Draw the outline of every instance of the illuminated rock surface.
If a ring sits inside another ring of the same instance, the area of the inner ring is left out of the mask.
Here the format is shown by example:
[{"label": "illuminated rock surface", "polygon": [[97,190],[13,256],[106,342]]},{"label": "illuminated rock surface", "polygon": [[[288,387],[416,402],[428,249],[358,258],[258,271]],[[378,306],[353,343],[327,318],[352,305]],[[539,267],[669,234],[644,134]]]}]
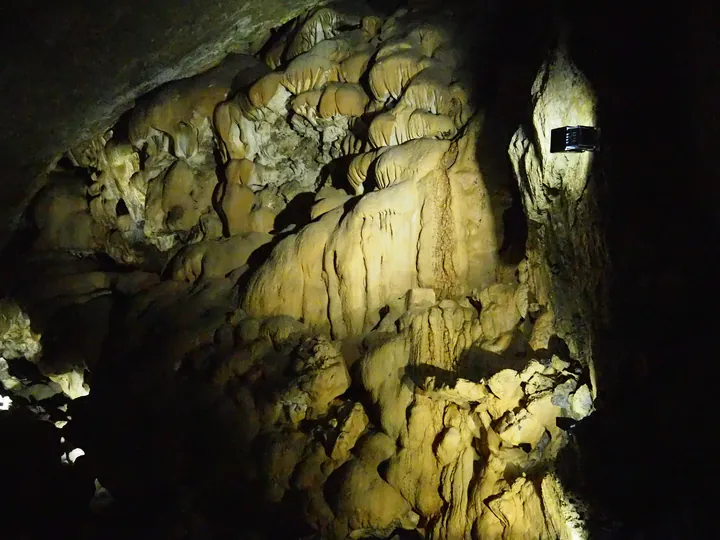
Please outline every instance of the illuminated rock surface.
[{"label": "illuminated rock surface", "polygon": [[[23,271],[0,304],[0,404],[14,414],[27,408],[60,430],[66,469],[81,471],[84,484],[77,489],[95,511],[127,503],[152,514],[151,534],[164,538],[316,538],[541,539],[585,539],[585,508],[571,493],[556,465],[571,439],[568,431],[591,415],[604,389],[596,377],[594,332],[604,317],[607,249],[600,224],[592,154],[550,154],[549,133],[556,125],[597,125],[596,95],[561,43],[537,66],[534,84],[516,89],[532,106],[505,141],[496,132],[497,111],[489,110],[462,24],[450,15],[410,8],[382,16],[366,6],[309,8],[296,18],[300,5],[281,8],[271,3],[242,19],[243,8],[227,10],[227,21],[247,21],[242,31],[218,34],[215,47],[184,56],[184,63],[122,90],[125,98],[79,122],[90,137],[79,137],[74,125],[38,154],[65,151],[25,213],[34,233],[18,265]],[[487,157],[487,147],[498,149],[511,164],[513,176],[500,175]],[[155,88],[114,125],[117,110],[151,87]],[[509,229],[507,214],[522,209],[524,236]],[[218,62],[233,43],[250,40],[240,51]]]},{"label": "illuminated rock surface", "polygon": [[[403,9],[387,19],[324,8],[309,12],[277,36],[265,68],[252,58],[234,55],[209,72],[163,86],[129,112],[127,130],[110,130],[67,152],[72,167],[61,167],[30,207],[39,235],[33,246],[37,253],[98,254],[138,270],[117,272],[89,263],[43,283],[50,299],[65,298],[55,313],[86,318],[90,328],[103,328],[93,346],[35,351],[37,366],[72,400],[88,394],[82,370],[92,372],[91,392],[61,424],[73,441],[93,456],[104,486],[120,499],[139,489],[151,497],[169,488],[172,506],[190,504],[203,522],[218,519],[206,506],[222,493],[231,500],[245,489],[256,489],[249,511],[299,504],[291,516],[326,538],[390,537],[398,530],[416,530],[426,538],[557,538],[568,526],[564,490],[549,470],[567,440],[556,419],[581,420],[593,411],[593,388],[587,374],[590,349],[573,350],[575,357],[537,356],[527,344],[558,339],[557,293],[540,246],[518,265],[499,257],[510,184],[489,186],[475,152],[484,131],[484,112],[476,107],[450,20],[430,24]],[[529,220],[540,225],[549,208],[548,190],[566,191],[573,206],[582,199],[589,165],[585,156],[551,160],[519,132],[511,146]],[[536,129],[545,133],[549,115],[564,121],[592,122],[593,104],[578,73],[569,85],[578,92],[571,105],[556,111],[567,91],[556,83],[574,69],[560,60],[541,71],[533,91]],[[1,343],[9,356],[34,353],[27,317],[7,303]],[[191,410],[207,410],[209,424],[183,423],[179,408],[184,401]],[[88,430],[98,413],[128,433],[120,438],[106,428]],[[196,438],[211,459],[199,459],[181,441]],[[130,433],[139,422],[153,433],[140,442]],[[523,356],[511,366],[499,360],[510,348]],[[122,392],[131,396],[128,408],[111,405]],[[43,296],[42,290],[25,290],[25,303]],[[91,176],[92,186],[84,187],[83,174]],[[159,411],[141,420],[141,410]],[[158,456],[153,441],[165,447]]]}]

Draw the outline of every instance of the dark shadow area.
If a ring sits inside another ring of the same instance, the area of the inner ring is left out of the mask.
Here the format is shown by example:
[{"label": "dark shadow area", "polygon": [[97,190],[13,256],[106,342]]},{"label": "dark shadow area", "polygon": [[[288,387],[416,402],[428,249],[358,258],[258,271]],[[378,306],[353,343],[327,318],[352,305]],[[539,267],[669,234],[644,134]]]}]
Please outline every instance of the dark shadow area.
[{"label": "dark shadow area", "polygon": [[276,217],[274,224],[274,230],[278,232],[282,231],[291,225],[296,229],[301,228],[310,222],[310,211],[315,199],[315,194],[311,192],[297,194]]},{"label": "dark shadow area", "polygon": [[[9,540],[16,540],[40,537],[50,534],[57,538],[70,538],[77,535],[79,522],[87,518],[86,507],[94,492],[93,479],[73,468],[61,464],[62,447],[56,428],[51,424],[40,420],[28,410],[18,407],[10,412],[0,412],[0,432],[2,436],[0,447],[0,461],[4,468],[0,486],[0,504],[2,519],[0,526],[0,536]],[[34,515],[28,513],[28,509],[33,509]]]},{"label": "dark shadow area", "polygon": [[458,376],[473,381],[477,381],[488,378],[502,369],[513,369],[519,371],[527,364],[529,349],[526,336],[516,329],[510,344],[503,353],[499,354],[484,350],[476,346],[471,347],[461,355],[458,364]]},{"label": "dark shadow area", "polygon": [[500,257],[503,262],[510,265],[518,265],[525,255],[525,247],[528,235],[527,222],[523,210],[519,191],[516,184],[511,185],[511,193],[512,199],[511,206],[503,212],[502,220],[503,226],[503,241],[499,251]]},{"label": "dark shadow area", "polygon": [[[716,327],[718,315],[703,307],[716,305],[715,272],[703,261],[720,260],[719,245],[707,239],[716,236],[718,228],[717,198],[709,204],[717,190],[699,170],[709,159],[692,146],[694,140],[719,141],[711,118],[697,124],[698,99],[716,90],[694,86],[696,68],[717,72],[716,64],[702,65],[697,59],[715,57],[717,51],[697,48],[694,37],[709,25],[700,9],[685,6],[674,10],[648,10],[639,5],[612,2],[602,3],[562,4],[572,26],[571,52],[576,63],[589,78],[597,93],[604,146],[595,164],[607,186],[607,198],[602,202],[613,274],[610,292],[610,327],[598,333],[596,347],[599,393],[596,412],[574,428],[575,443],[561,461],[563,481],[591,506],[593,538],[710,538],[715,529],[710,500],[710,472],[715,466],[704,435],[714,422],[708,418],[712,407],[708,359],[716,355],[703,330]],[[697,138],[681,136],[693,132]]]}]

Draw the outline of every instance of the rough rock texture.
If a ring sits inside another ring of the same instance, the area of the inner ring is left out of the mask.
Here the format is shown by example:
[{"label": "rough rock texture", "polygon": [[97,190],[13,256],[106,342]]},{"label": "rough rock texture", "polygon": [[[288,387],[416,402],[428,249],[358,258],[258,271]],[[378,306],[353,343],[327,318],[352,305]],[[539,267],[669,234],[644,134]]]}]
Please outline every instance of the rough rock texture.
[{"label": "rough rock texture", "polygon": [[592,345],[593,325],[604,316],[604,298],[602,278],[607,272],[607,259],[600,227],[595,184],[592,172],[593,153],[550,153],[550,132],[552,128],[570,125],[596,126],[596,98],[588,81],[571,62],[561,46],[542,67],[532,88],[532,118],[515,133],[509,152],[519,183],[529,227],[527,254],[528,279],[540,303],[546,305],[552,315],[555,332],[566,340],[573,352],[592,367]]},{"label": "rough rock texture", "polygon": [[[212,4],[200,0],[152,4],[141,1],[89,4],[81,10],[67,10],[62,6],[33,0],[23,4],[21,13],[16,13],[17,5],[7,4],[2,6],[3,34],[10,36],[11,47],[16,56],[0,76],[0,92],[4,96],[0,145],[5,172],[0,188],[1,207],[0,246],[4,246],[10,226],[14,225],[28,197],[44,184],[46,169],[68,149],[105,131],[127,110],[133,106],[133,100],[167,81],[189,76],[211,67],[231,51],[255,53],[266,40],[271,28],[290,20],[313,3],[308,1],[256,2],[237,0]],[[32,33],[26,31],[23,19],[33,13]],[[33,105],[17,107],[19,102]]]},{"label": "rough rock texture", "polygon": [[[576,287],[595,287],[600,276],[584,272],[601,248],[587,197],[588,156],[548,156],[546,134],[553,122],[590,123],[594,105],[584,103],[585,82],[561,54],[542,68],[533,91],[533,124],[518,131],[510,148],[530,228],[527,257],[513,263],[501,256],[509,186],[495,185],[483,173],[476,148],[489,133],[471,84],[452,20],[401,9],[389,18],[325,7],[310,10],[276,32],[256,59],[236,56],[204,74],[163,85],[135,107],[121,124],[72,149],[31,207],[35,239],[22,260],[25,275],[6,289],[13,300],[0,302],[0,381],[44,418],[62,424],[63,436],[87,452],[99,482],[116,498],[142,508],[163,501],[158,537],[167,537],[172,524],[195,535],[209,526],[217,538],[232,538],[240,522],[249,536],[292,539],[305,532],[329,539],[388,538],[407,530],[437,540],[468,538],[572,538],[583,522],[552,467],[568,439],[566,428],[593,413],[595,395],[588,335],[596,313],[592,302],[565,303],[580,290],[565,283],[567,260],[583,279]],[[71,399],[59,421],[48,412],[56,393]],[[22,357],[32,361],[38,380],[20,375]]]}]

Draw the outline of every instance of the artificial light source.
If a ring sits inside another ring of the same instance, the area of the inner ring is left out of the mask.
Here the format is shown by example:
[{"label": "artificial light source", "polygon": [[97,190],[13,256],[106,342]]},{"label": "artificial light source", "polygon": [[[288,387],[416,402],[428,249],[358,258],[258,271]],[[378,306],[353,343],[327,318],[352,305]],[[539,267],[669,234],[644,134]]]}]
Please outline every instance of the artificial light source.
[{"label": "artificial light source", "polygon": [[9,410],[12,404],[12,399],[8,396],[0,395],[0,411],[5,411]]},{"label": "artificial light source", "polygon": [[599,149],[600,137],[600,129],[592,126],[579,126],[567,126],[556,128],[551,130],[551,153],[566,152],[578,152],[595,151]]}]

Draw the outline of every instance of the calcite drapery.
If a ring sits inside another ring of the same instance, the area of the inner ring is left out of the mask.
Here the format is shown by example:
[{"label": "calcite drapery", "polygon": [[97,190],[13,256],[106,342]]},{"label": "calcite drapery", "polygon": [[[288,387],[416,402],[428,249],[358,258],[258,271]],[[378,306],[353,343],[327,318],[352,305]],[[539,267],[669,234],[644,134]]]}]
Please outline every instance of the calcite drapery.
[{"label": "calcite drapery", "polygon": [[[141,264],[145,247],[159,259],[156,280],[122,278],[100,271],[89,292],[122,299],[108,333],[105,359],[95,351],[77,353],[96,370],[124,377],[99,376],[97,392],[115,396],[114,384],[140,395],[149,408],[157,395],[216,415],[228,443],[200,427],[177,421],[147,431],[191,433],[228,462],[228,476],[204,461],[177,475],[187,453],[177,441],[169,448],[184,459],[168,460],[146,477],[127,473],[143,465],[124,445],[117,449],[92,432],[87,447],[101,456],[110,486],[152,487],[155,478],[203,500],[250,485],[258,490],[257,505],[288,505],[324,538],[388,537],[398,528],[419,530],[427,539],[551,537],[567,536],[573,514],[558,479],[547,471],[567,439],[556,419],[580,420],[592,412],[594,387],[582,364],[587,350],[562,299],[567,293],[550,271],[557,258],[578,245],[557,224],[585,227],[587,157],[547,157],[544,138],[560,92],[583,94],[582,78],[558,59],[544,67],[534,88],[535,136],[518,133],[510,147],[531,227],[528,258],[517,266],[499,256],[505,198],[491,190],[477,160],[478,140],[489,136],[464,74],[463,58],[444,23],[428,24],[402,10],[386,21],[370,16],[352,16],[325,6],[296,21],[263,55],[271,71],[258,69],[238,88],[232,70],[222,72],[224,84],[212,84],[213,72],[168,86],[132,112],[127,140],[109,133],[71,154],[75,165],[94,172],[92,189],[67,188],[67,209],[41,203],[35,211],[45,247],[103,251],[123,264]],[[117,411],[93,391],[88,399],[117,424],[138,411]],[[560,119],[588,123],[592,105],[575,114],[561,109]],[[549,346],[558,335],[568,341],[572,355],[565,355]],[[53,234],[73,219],[80,239]],[[600,246],[587,234],[587,247]]]}]

